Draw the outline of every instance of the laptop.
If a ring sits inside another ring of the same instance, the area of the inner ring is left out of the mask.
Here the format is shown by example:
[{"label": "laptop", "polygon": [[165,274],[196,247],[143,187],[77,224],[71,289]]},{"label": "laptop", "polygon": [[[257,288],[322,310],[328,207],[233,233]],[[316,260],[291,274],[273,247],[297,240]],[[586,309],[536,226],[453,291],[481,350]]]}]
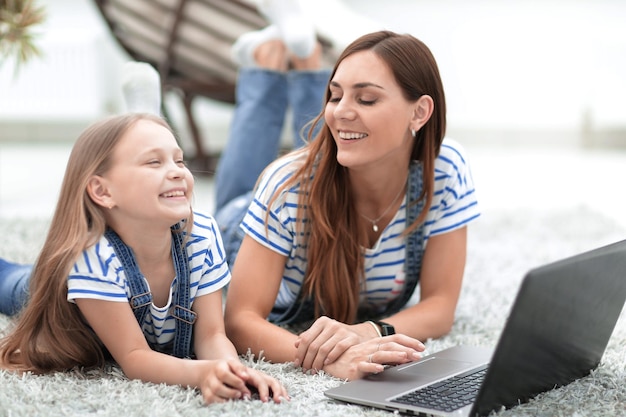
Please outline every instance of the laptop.
[{"label": "laptop", "polygon": [[[482,347],[458,346],[425,356],[417,361],[387,368],[383,372],[352,381],[326,391],[325,395],[335,400],[416,415],[451,416],[481,416],[525,402],[542,392],[566,385],[589,374],[599,364],[626,300],[626,240],[529,270],[523,280],[495,349]],[[457,388],[463,384],[469,386],[456,393]]]}]

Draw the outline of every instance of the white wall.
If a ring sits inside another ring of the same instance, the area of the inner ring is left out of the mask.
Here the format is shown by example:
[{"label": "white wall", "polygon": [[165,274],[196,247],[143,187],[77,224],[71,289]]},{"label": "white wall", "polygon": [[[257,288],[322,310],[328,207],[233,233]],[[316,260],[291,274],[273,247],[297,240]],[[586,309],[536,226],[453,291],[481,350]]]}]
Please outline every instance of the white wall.
[{"label": "white wall", "polygon": [[41,56],[33,58],[16,72],[14,59],[6,59],[0,67],[0,140],[72,140],[89,123],[107,114],[119,111],[122,101],[119,87],[119,69],[126,58],[111,39],[107,29],[95,11],[95,7],[90,1],[78,0],[60,0],[48,1],[36,0],[36,5],[45,7],[47,17],[42,25],[33,29],[36,44],[41,52]]},{"label": "white wall", "polygon": [[[439,63],[448,98],[450,134],[465,140],[504,143],[578,144],[587,141],[611,144],[626,142],[626,2],[615,0],[560,1],[434,0],[343,0],[347,6],[393,30],[412,33],[430,46]],[[57,0],[45,2],[50,17],[42,32],[40,43],[46,55],[42,59],[27,66],[16,80],[9,65],[0,66],[0,139],[39,139],[58,138],[51,126],[66,123],[82,126],[88,121],[108,113],[120,111],[119,70],[125,58],[88,0]],[[230,108],[203,102],[195,108],[203,121],[203,127],[210,130],[213,143],[223,141],[229,122]],[[327,9],[318,11],[326,26],[340,31],[352,23],[344,17]],[[83,54],[79,57],[63,57],[70,65],[58,63],[63,54],[67,55],[68,44]]]},{"label": "white wall", "polygon": [[[617,0],[475,1],[453,0],[397,0],[382,2],[375,1],[345,0],[347,4],[394,30],[413,34],[429,45],[439,63],[447,92],[451,130],[545,132],[541,139],[550,140],[551,134],[566,140],[584,139],[584,129],[599,141],[612,139],[601,134],[621,129],[621,140],[626,144],[626,2]],[[533,140],[529,138],[516,138],[514,133],[512,139]],[[573,137],[565,132],[576,132]]]}]

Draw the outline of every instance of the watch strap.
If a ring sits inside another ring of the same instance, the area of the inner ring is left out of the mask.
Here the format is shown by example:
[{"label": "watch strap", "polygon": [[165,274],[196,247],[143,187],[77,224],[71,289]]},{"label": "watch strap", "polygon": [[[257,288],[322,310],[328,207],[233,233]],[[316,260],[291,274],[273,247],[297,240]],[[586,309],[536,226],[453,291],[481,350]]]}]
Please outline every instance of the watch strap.
[{"label": "watch strap", "polygon": [[383,321],[374,321],[374,323],[375,323],[379,326],[381,333],[382,336],[387,336],[395,334],[395,330],[394,326],[390,324]]}]

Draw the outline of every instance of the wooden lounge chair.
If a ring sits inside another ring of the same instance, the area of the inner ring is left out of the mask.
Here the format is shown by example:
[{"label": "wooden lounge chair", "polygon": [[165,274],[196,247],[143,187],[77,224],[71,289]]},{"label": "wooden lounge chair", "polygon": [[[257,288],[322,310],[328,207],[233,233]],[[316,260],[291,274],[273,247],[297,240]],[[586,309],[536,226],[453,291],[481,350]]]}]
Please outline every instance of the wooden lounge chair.
[{"label": "wooden lounge chair", "polygon": [[[94,0],[115,38],[132,59],[152,64],[160,74],[163,93],[174,90],[181,99],[195,150],[192,163],[197,170],[214,172],[217,155],[209,155],[205,150],[205,144],[192,112],[192,103],[196,97],[201,96],[229,103],[234,103],[234,97],[237,67],[230,57],[230,49],[235,40],[243,33],[265,27],[268,23],[251,4],[238,0]],[[163,113],[168,115],[164,106]]]},{"label": "wooden lounge chair", "polygon": [[[210,155],[205,151],[206,139],[201,134],[192,112],[192,104],[195,97],[202,96],[228,103],[234,103],[237,66],[231,59],[230,50],[236,39],[244,33],[263,28],[268,24],[253,5],[243,0],[95,0],[99,10],[115,38],[132,59],[152,64],[160,75],[163,93],[174,90],[181,98],[189,129],[195,149],[195,155],[191,161],[193,168],[203,172],[213,173],[218,155]],[[323,45],[328,46],[328,42],[320,39]],[[162,112],[167,116],[165,105]]]}]

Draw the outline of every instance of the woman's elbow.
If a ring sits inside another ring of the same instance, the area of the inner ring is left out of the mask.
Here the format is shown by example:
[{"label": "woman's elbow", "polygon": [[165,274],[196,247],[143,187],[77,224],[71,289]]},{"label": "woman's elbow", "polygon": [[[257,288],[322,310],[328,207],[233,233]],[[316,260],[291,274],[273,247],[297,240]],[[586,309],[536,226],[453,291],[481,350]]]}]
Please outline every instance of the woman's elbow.
[{"label": "woman's elbow", "polygon": [[246,318],[246,314],[240,311],[226,310],[224,317],[224,322],[226,334],[240,354],[245,353],[247,349],[246,337],[248,330],[248,324],[250,320]]},{"label": "woman's elbow", "polygon": [[442,337],[450,333],[453,327],[454,323],[454,315],[450,315],[446,314],[447,315],[440,316],[435,326],[433,326],[433,333],[431,337],[435,339]]}]

